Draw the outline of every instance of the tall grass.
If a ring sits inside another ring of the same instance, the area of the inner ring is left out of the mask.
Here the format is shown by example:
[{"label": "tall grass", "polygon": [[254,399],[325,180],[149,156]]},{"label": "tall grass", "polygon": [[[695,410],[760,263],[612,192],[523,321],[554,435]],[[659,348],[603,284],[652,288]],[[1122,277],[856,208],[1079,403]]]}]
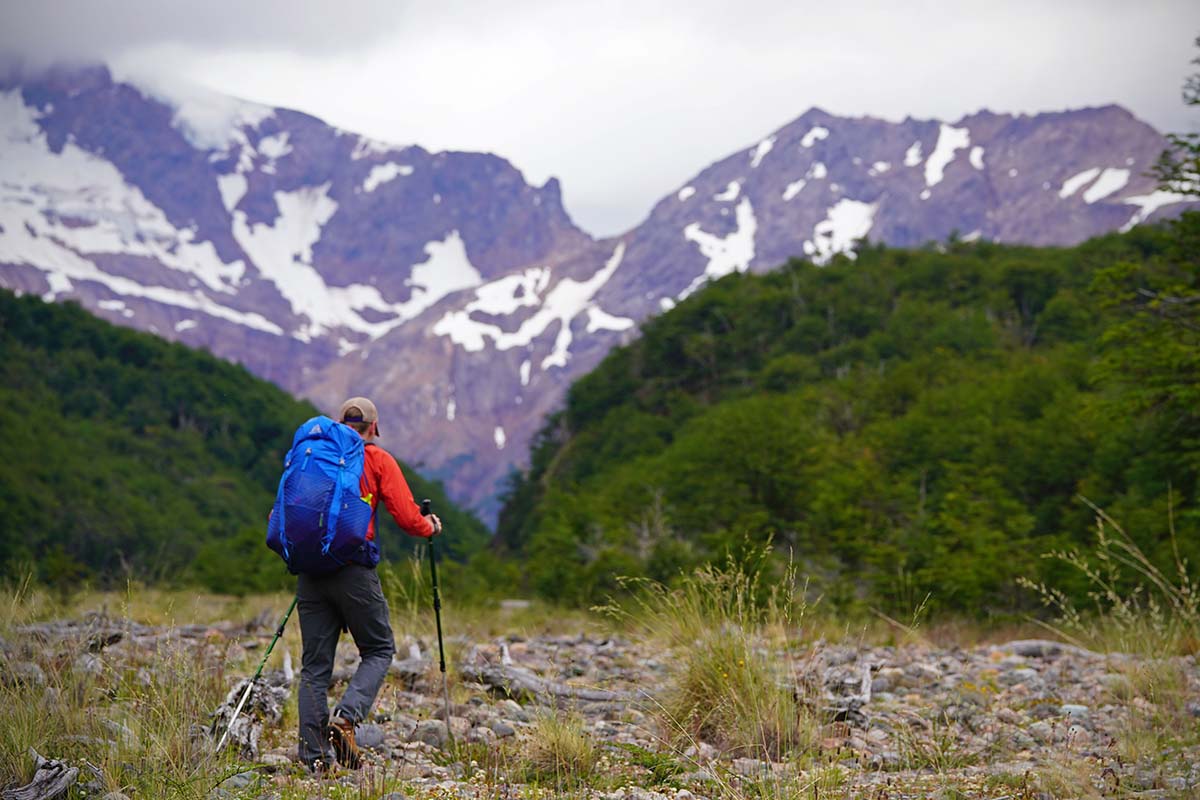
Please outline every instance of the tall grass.
[{"label": "tall grass", "polygon": [[776,759],[810,748],[818,738],[818,721],[803,699],[793,657],[799,642],[799,628],[808,608],[791,564],[780,574],[768,575],[769,547],[742,559],[701,567],[671,587],[648,580],[627,581],[633,599],[621,605],[611,604],[601,610],[631,625],[635,631],[667,648],[670,682],[655,708],[668,740],[683,748],[702,741],[732,755]]},{"label": "tall grass", "polygon": [[1018,583],[1036,592],[1045,606],[1055,613],[1056,619],[1047,625],[1053,632],[1079,645],[1105,651],[1115,650],[1149,656],[1200,652],[1200,588],[1185,559],[1179,556],[1172,506],[1168,504],[1168,534],[1174,555],[1174,576],[1157,567],[1121,526],[1104,511],[1089,500],[1081,498],[1095,512],[1096,540],[1091,554],[1074,549],[1048,553],[1044,557],[1059,560],[1081,574],[1088,587],[1091,608],[1080,608],[1063,590],[1020,578]]},{"label": "tall grass", "polygon": [[1186,561],[1179,556],[1172,505],[1168,503],[1168,534],[1174,555],[1173,576],[1156,566],[1117,522],[1101,508],[1083,498],[1096,514],[1096,543],[1090,555],[1074,550],[1053,552],[1046,556],[1062,561],[1083,575],[1089,587],[1090,608],[1079,608],[1060,589],[1025,580],[1020,583],[1034,590],[1057,617],[1045,626],[1068,641],[1106,653],[1116,653],[1109,667],[1123,678],[1110,686],[1109,699],[1127,709],[1116,735],[1116,756],[1130,763],[1153,764],[1200,743],[1200,722],[1189,708],[1196,698],[1189,684],[1188,668],[1176,657],[1200,652],[1200,589]]}]

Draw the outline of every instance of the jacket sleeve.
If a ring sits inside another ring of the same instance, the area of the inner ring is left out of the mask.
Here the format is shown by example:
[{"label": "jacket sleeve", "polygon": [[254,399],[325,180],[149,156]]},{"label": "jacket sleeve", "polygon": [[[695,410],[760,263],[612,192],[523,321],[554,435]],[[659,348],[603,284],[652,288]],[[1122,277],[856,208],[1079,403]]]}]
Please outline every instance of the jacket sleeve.
[{"label": "jacket sleeve", "polygon": [[433,527],[421,514],[405,478],[396,460],[385,452],[385,457],[378,459],[380,472],[379,477],[379,496],[389,512],[402,530],[412,536],[428,538],[432,536]]}]

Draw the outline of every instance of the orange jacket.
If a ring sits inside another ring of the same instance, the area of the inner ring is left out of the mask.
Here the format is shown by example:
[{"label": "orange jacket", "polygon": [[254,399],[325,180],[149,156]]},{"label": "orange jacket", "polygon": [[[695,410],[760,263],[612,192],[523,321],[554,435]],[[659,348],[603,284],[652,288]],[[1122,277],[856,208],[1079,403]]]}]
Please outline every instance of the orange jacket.
[{"label": "orange jacket", "polygon": [[[423,517],[397,461],[385,450],[372,442],[365,446],[363,473],[360,482],[361,497],[368,498],[374,512],[381,499],[401,529],[411,536],[430,538],[434,527]],[[366,537],[369,542],[375,539],[375,517],[373,512]]]}]

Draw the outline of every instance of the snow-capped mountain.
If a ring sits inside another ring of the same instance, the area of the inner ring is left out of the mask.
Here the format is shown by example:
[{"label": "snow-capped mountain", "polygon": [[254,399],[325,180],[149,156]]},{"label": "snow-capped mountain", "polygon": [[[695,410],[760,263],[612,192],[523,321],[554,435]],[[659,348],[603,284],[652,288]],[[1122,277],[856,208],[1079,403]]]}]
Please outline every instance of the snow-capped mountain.
[{"label": "snow-capped mountain", "polygon": [[564,210],[556,180],[535,188],[499,156],[388,145],[331,127],[310,116],[213,95],[115,82],[104,68],[55,71],[32,79],[0,78],[0,286],[78,302],[103,317],[208,349],[330,409],[348,394],[370,394],[381,407],[386,446],[444,480],[453,495],[491,517],[504,476],[525,457],[529,440],[571,381],[636,332],[637,323],[730,271],[767,270],[796,255],[824,262],[864,237],[900,246],[960,237],[1063,245],[1184,209],[1184,198],[1157,191],[1145,174],[1164,146],[1163,136],[1118,107],[1016,117],[982,112],[955,122],[839,118],[814,109],[754,145],[717,162],[661,200],[643,223],[623,236],[597,241],[574,225]]}]

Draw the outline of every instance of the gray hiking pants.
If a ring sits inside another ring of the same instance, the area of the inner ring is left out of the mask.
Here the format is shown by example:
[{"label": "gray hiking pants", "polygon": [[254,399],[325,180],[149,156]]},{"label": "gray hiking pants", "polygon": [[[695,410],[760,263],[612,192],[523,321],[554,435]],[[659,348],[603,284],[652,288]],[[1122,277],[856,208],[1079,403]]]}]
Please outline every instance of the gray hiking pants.
[{"label": "gray hiking pants", "polygon": [[303,651],[298,703],[299,719],[299,758],[306,764],[318,759],[331,764],[332,752],[325,730],[329,722],[328,695],[339,637],[344,627],[349,629],[362,660],[333,713],[355,723],[365,719],[386,677],[395,649],[387,604],[375,569],[351,563],[328,576],[315,577],[303,574],[298,576],[297,594]]}]

